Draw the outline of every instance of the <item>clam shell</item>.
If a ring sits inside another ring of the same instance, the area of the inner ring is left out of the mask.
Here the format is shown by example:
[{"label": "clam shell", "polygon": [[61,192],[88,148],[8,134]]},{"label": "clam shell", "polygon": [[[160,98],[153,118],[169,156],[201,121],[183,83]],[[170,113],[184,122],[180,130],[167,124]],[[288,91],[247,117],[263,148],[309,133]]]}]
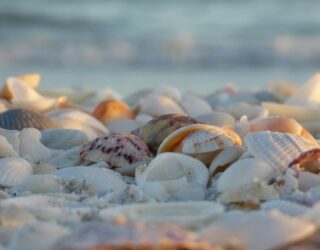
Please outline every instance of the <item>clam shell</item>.
[{"label": "clam shell", "polygon": [[46,161],[51,158],[52,155],[51,150],[46,147],[40,142],[41,136],[41,134],[39,130],[32,128],[27,128],[22,130],[19,134],[20,142],[20,156],[25,159],[31,163],[43,162]]},{"label": "clam shell", "polygon": [[280,212],[285,215],[290,216],[300,216],[308,212],[309,208],[305,206],[292,202],[284,200],[271,200],[266,202],[261,205],[261,209],[266,211],[271,210],[276,210]]},{"label": "clam shell", "polygon": [[203,99],[195,95],[191,94],[184,94],[181,99],[179,104],[187,114],[193,117],[199,115],[210,113],[212,110],[212,109],[208,102],[207,102]]},{"label": "clam shell", "polygon": [[259,158],[265,161],[276,170],[284,171],[294,159],[301,155],[302,153],[311,149],[319,147],[316,141],[312,141],[308,140],[303,137],[287,133],[272,132],[266,131],[250,133],[244,138],[245,143],[248,147],[248,151],[254,156]]},{"label": "clam shell", "polygon": [[4,136],[0,135],[0,157],[7,157],[14,156],[18,156],[18,153],[14,150],[12,146]]},{"label": "clam shell", "polygon": [[51,149],[59,149],[66,150],[80,145],[89,141],[88,136],[83,132],[79,130],[69,129],[48,129],[50,130],[45,130],[41,132],[41,143],[47,147]]},{"label": "clam shell", "polygon": [[164,153],[159,155],[153,160],[152,160],[147,167],[141,167],[136,170],[136,183],[146,194],[160,200],[172,197],[178,200],[200,200],[204,199],[205,191],[208,182],[209,174],[207,168],[199,161],[191,157],[185,155],[174,153]]},{"label": "clam shell", "polygon": [[141,125],[138,121],[125,119],[126,120],[117,120],[112,122],[108,125],[108,129],[110,132],[111,133],[129,133],[134,130],[138,129]]},{"label": "clam shell", "polygon": [[21,109],[11,109],[0,114],[0,127],[5,129],[12,130],[20,130],[24,128],[36,128],[40,130],[46,129],[53,128],[57,127],[57,125],[47,117],[43,115],[29,110]]},{"label": "clam shell", "polygon": [[142,127],[141,132],[141,137],[147,144],[151,152],[157,152],[159,146],[166,137],[173,132],[179,128],[193,124],[199,123],[200,122],[188,116],[176,114],[168,114],[170,115],[165,115],[155,118]]},{"label": "clam shell", "polygon": [[234,127],[235,125],[235,118],[231,115],[227,113],[223,112],[216,111],[212,111],[209,113],[203,114],[194,116],[194,118],[198,120],[203,123],[212,125],[220,127]]},{"label": "clam shell", "polygon": [[178,202],[158,203],[154,204],[150,203],[146,204],[136,204],[114,207],[101,210],[100,217],[106,221],[113,221],[120,217],[126,217],[130,221],[147,223],[153,225],[157,224],[170,223],[188,228],[195,228],[198,226],[202,226],[209,223],[224,212],[224,208],[221,204],[214,202],[200,201],[202,202]]},{"label": "clam shell", "polygon": [[80,155],[81,159],[97,162],[105,161],[111,166],[116,167],[120,167],[135,163],[151,157],[151,153],[150,153],[146,144],[138,137],[131,134],[112,134],[105,137],[99,137],[83,145],[82,144]]},{"label": "clam shell", "polygon": [[24,179],[31,175],[32,175],[33,169],[32,171],[32,166],[26,161],[18,157],[6,157],[8,158],[4,158],[0,159],[0,185],[6,187],[12,187],[16,185],[21,183]]},{"label": "clam shell", "polygon": [[239,245],[245,249],[252,250],[258,249],[263,250],[272,249],[305,239],[306,238],[314,233],[316,229],[314,224],[303,219],[299,218],[288,217],[276,212],[253,212],[247,213],[238,211],[236,212],[230,212],[219,218],[209,227],[202,233],[203,237],[209,241],[224,246],[232,241],[236,241]]},{"label": "clam shell", "polygon": [[59,154],[53,157],[45,163],[52,165],[57,168],[61,168],[79,165],[81,162],[80,154],[81,148],[81,146],[77,146],[77,147],[72,148],[62,152]]}]

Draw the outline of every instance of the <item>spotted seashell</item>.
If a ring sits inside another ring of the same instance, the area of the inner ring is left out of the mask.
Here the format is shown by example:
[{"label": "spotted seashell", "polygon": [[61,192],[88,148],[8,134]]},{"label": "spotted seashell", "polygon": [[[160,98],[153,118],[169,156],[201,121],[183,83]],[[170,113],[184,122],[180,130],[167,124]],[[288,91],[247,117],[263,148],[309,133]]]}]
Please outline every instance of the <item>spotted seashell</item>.
[{"label": "spotted seashell", "polygon": [[153,153],[157,152],[159,146],[166,137],[173,132],[178,129],[192,124],[200,123],[200,122],[190,117],[185,115],[173,114],[168,114],[170,115],[165,115],[155,118],[142,127],[141,132],[141,137],[147,144],[149,148]]},{"label": "spotted seashell", "polygon": [[85,160],[96,162],[104,161],[113,167],[122,167],[131,164],[136,163],[152,156],[146,144],[138,137],[134,135],[130,134],[112,134],[105,137],[99,137],[83,145],[80,152],[80,157]]},{"label": "spotted seashell", "polygon": [[24,128],[36,128],[40,130],[46,129],[53,128],[57,127],[57,125],[47,117],[39,113],[34,112],[29,110],[21,109],[11,109],[0,114],[0,127],[5,129],[12,130],[20,130]]}]

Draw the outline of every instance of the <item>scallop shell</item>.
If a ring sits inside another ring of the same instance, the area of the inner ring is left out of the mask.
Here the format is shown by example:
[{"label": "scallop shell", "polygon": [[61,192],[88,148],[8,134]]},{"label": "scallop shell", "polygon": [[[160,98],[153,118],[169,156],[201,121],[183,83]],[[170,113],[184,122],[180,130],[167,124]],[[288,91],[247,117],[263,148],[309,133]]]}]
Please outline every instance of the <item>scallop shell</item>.
[{"label": "scallop shell", "polygon": [[18,156],[18,153],[14,150],[12,146],[4,136],[0,135],[0,157],[7,157],[14,156]]},{"label": "scallop shell", "polygon": [[224,192],[233,189],[237,189],[243,185],[253,183],[256,179],[261,180],[267,180],[274,176],[274,169],[264,161],[256,158],[250,158],[246,159],[242,159],[237,161],[230,166],[222,173],[217,182],[217,190],[220,192]]},{"label": "scallop shell", "polygon": [[165,115],[155,118],[142,127],[141,132],[141,137],[147,144],[150,150],[155,153],[158,149],[159,146],[166,137],[173,132],[178,129],[189,125],[198,123],[200,122],[188,116],[176,114],[168,114],[170,115]]},{"label": "scallop shell", "polygon": [[244,139],[245,143],[248,147],[248,151],[253,155],[265,161],[276,170],[284,171],[294,159],[301,155],[302,153],[311,149],[319,147],[316,141],[312,141],[308,140],[303,137],[294,135],[293,134],[265,131],[249,133]]},{"label": "scallop shell", "polygon": [[210,113],[212,110],[212,109],[208,102],[207,102],[203,99],[195,95],[191,94],[184,94],[182,97],[182,98],[179,103],[180,105],[184,110],[187,114],[193,117],[199,115]]},{"label": "scallop shell", "polygon": [[57,127],[57,125],[47,117],[43,115],[29,110],[21,109],[11,109],[0,114],[0,127],[5,129],[12,130],[20,130],[24,128],[36,128],[40,130],[46,129],[53,128]]},{"label": "scallop shell", "polygon": [[205,191],[208,182],[209,174],[207,168],[199,161],[188,156],[175,153],[164,153],[159,155],[153,160],[149,164],[147,167],[141,167],[136,170],[136,183],[146,194],[160,200],[172,197],[179,200],[200,200],[204,199]]},{"label": "scallop shell", "polygon": [[154,204],[150,203],[146,204],[136,204],[113,207],[101,210],[100,217],[106,221],[114,221],[124,216],[128,221],[147,223],[153,225],[166,223],[170,223],[188,228],[195,228],[198,226],[202,226],[209,223],[224,212],[224,207],[220,204],[216,202],[199,201],[197,202],[178,202],[158,203]]},{"label": "scallop shell", "polygon": [[305,206],[299,204],[284,200],[271,200],[266,202],[261,205],[261,209],[266,211],[271,210],[276,210],[280,212],[285,215],[290,216],[301,216],[304,214],[308,212],[309,208]]},{"label": "scallop shell", "polygon": [[77,147],[72,148],[62,152],[59,154],[53,157],[45,163],[52,165],[57,168],[61,168],[79,165],[81,162],[80,154],[81,146],[77,146]]},{"label": "scallop shell", "polygon": [[51,150],[46,147],[40,142],[41,136],[41,134],[39,130],[32,128],[27,128],[22,130],[19,134],[20,142],[20,156],[25,159],[31,163],[43,162],[46,161],[51,158],[52,155]]},{"label": "scallop shell", "polygon": [[45,130],[41,132],[41,143],[47,147],[51,149],[59,149],[66,150],[80,145],[89,141],[88,136],[83,132],[79,130],[71,129],[48,129],[50,130]]},{"label": "scallop shell", "polygon": [[106,161],[111,167],[121,167],[141,161],[151,157],[151,153],[150,153],[146,144],[138,137],[131,134],[112,134],[105,137],[99,137],[83,145],[82,144],[80,155],[81,159],[97,162]]},{"label": "scallop shell", "polygon": [[235,211],[237,212],[230,212],[219,218],[209,227],[202,233],[203,237],[209,241],[223,246],[228,245],[231,241],[235,241],[244,249],[253,250],[258,249],[263,250],[274,249],[295,242],[302,240],[313,234],[315,232],[316,228],[314,224],[303,219],[299,218],[288,217],[276,212],[252,212],[248,213]]},{"label": "scallop shell", "polygon": [[24,226],[18,230],[16,232],[11,239],[8,248],[11,250],[18,250],[25,249],[23,250],[44,249],[50,249],[60,238],[64,237],[69,234],[70,234],[70,230],[60,225],[53,223],[39,223],[35,224],[30,224]]},{"label": "scallop shell", "polygon": [[203,114],[194,116],[194,118],[198,120],[203,123],[212,125],[220,127],[231,127],[231,128],[235,126],[235,118],[231,115],[227,113],[223,112],[216,111],[212,111],[209,113]]},{"label": "scallop shell", "polygon": [[12,147],[15,152],[19,154],[20,146],[19,131],[13,130],[9,130],[1,128],[0,129],[0,135],[6,138],[8,142]]},{"label": "scallop shell", "polygon": [[12,187],[16,185],[21,183],[24,179],[31,175],[32,175],[33,169],[32,171],[32,166],[26,161],[18,157],[6,157],[8,158],[4,158],[0,159],[0,185],[6,187]]},{"label": "scallop shell", "polygon": [[111,170],[101,168],[91,167],[87,167],[79,166],[77,167],[71,167],[58,170],[55,172],[53,174],[62,178],[67,181],[76,179],[81,180],[92,185],[96,193],[99,195],[116,190],[123,189],[126,187],[126,184],[118,173]]},{"label": "scallop shell", "polygon": [[115,100],[107,100],[98,104],[95,108],[92,113],[92,115],[102,122],[102,123],[107,125],[109,124],[113,121],[124,119],[134,119],[135,115],[134,113],[128,105],[121,101]]},{"label": "scallop shell", "polygon": [[125,119],[126,120],[116,120],[112,122],[108,125],[108,129],[110,132],[111,133],[129,133],[134,130],[138,129],[141,125],[138,121]]}]

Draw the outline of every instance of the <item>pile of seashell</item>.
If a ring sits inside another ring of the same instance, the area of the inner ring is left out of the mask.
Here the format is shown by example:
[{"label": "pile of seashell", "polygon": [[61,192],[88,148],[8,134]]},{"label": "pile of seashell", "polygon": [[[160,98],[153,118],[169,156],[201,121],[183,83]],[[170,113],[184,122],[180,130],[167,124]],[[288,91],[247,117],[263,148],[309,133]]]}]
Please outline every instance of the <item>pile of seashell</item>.
[{"label": "pile of seashell", "polygon": [[320,147],[318,139],[320,135],[320,73],[301,86],[285,83],[272,84],[265,90],[241,90],[228,86],[205,97],[190,93],[183,93],[169,85],[140,91],[121,99],[115,92],[97,93],[93,90],[85,88],[58,90],[38,90],[40,78],[39,74],[28,74],[21,76],[7,78],[0,90],[0,249],[227,249],[301,249],[320,249]]}]

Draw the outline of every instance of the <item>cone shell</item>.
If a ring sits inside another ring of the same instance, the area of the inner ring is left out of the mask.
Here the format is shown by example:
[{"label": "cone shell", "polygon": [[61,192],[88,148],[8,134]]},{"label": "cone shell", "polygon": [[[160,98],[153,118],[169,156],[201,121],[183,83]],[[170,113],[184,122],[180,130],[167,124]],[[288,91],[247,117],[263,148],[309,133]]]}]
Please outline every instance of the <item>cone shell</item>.
[{"label": "cone shell", "polygon": [[97,162],[105,161],[107,163],[111,166],[116,167],[120,167],[135,163],[151,157],[151,154],[146,144],[138,137],[131,134],[112,134],[105,137],[99,137],[81,146],[80,156],[82,159]]},{"label": "cone shell", "polygon": [[135,115],[134,113],[128,105],[123,102],[116,100],[107,100],[98,104],[93,111],[92,114],[95,117],[103,123],[107,125],[113,121],[121,119],[134,119]]},{"label": "cone shell", "polygon": [[174,131],[182,127],[187,126],[193,124],[200,123],[200,122],[188,116],[176,114],[168,114],[170,115],[165,115],[155,118],[142,127],[141,132],[141,137],[147,144],[149,148],[153,153],[157,152],[159,146],[166,137]]},{"label": "cone shell", "polygon": [[0,114],[0,127],[5,129],[12,130],[20,130],[24,128],[36,128],[40,130],[52,128],[54,128],[58,126],[51,120],[47,117],[43,115],[29,110],[21,109],[11,109]]}]

